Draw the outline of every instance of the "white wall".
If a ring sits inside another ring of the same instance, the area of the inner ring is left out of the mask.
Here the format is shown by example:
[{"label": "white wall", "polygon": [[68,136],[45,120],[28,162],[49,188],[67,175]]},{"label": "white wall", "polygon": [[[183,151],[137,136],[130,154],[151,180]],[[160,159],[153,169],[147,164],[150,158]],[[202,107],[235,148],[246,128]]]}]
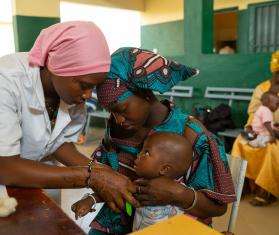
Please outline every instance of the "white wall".
[{"label": "white wall", "polygon": [[60,12],[61,22],[69,21],[74,20],[81,20],[92,21],[98,25],[103,32],[108,42],[111,54],[120,47],[131,46],[140,47],[140,12],[132,10],[120,9],[104,7],[83,4],[71,3],[62,1],[60,5]]},{"label": "white wall", "polygon": [[0,56],[1,56],[15,52],[14,38],[12,20],[12,0],[1,0],[0,13],[0,37],[1,41],[0,46]]}]

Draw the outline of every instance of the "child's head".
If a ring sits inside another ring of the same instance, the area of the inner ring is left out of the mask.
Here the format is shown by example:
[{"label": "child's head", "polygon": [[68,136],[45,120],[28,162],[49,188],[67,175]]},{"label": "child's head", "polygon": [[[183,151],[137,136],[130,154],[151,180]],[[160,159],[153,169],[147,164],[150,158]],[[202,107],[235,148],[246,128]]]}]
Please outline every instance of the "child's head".
[{"label": "child's head", "polygon": [[275,94],[270,92],[266,92],[262,95],[261,100],[262,104],[267,107],[273,112],[274,112],[278,109],[279,105],[279,97]]},{"label": "child's head", "polygon": [[164,176],[172,178],[176,178],[184,175],[187,170],[190,166],[192,162],[192,156],[193,154],[191,145],[185,137],[176,134],[170,133],[166,133],[158,132],[149,136],[145,141],[143,147],[136,160],[134,168],[138,176],[146,178],[155,178],[160,176]]}]

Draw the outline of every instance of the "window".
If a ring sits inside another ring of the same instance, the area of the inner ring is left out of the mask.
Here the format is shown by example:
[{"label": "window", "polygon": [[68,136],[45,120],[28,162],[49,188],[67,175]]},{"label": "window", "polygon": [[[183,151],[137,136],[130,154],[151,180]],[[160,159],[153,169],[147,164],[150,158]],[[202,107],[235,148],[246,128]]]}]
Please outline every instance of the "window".
[{"label": "window", "polygon": [[81,20],[92,21],[98,25],[103,32],[107,40],[111,53],[121,47],[129,46],[140,47],[140,12],[131,10],[120,9],[104,7],[82,4],[70,3],[63,0],[60,5],[60,10],[61,22],[76,20]]},{"label": "window", "polygon": [[237,13],[237,9],[224,9],[226,10],[215,11],[214,14],[214,49],[215,53],[224,54],[230,54],[235,53],[236,49],[237,39],[237,28],[238,22]]},{"label": "window", "polygon": [[1,0],[1,5],[0,24],[0,36],[1,40],[0,47],[0,56],[1,56],[15,52],[14,38],[12,20],[12,0]]},{"label": "window", "polygon": [[249,32],[249,52],[272,52],[279,49],[279,28],[278,30],[279,22],[279,2],[274,2],[270,3],[253,5],[249,6],[249,19],[250,23]]}]

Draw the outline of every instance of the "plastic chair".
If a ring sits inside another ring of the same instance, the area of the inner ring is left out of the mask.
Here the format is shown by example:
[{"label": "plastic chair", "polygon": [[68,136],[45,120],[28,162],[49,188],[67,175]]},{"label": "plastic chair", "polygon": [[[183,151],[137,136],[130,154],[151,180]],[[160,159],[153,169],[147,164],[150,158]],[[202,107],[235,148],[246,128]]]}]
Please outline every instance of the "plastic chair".
[{"label": "plastic chair", "polygon": [[235,191],[237,199],[232,205],[231,212],[229,220],[227,232],[233,233],[235,229],[236,219],[237,219],[238,211],[242,193],[245,177],[248,162],[245,160],[239,157],[234,157],[228,154],[227,155],[227,156],[232,177],[235,189]]}]

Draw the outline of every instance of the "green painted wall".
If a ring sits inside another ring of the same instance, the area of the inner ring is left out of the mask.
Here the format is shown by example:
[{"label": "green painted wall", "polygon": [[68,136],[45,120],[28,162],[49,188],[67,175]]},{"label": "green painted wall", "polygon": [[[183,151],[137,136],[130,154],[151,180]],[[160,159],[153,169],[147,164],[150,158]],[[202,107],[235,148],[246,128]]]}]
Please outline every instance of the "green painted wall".
[{"label": "green painted wall", "polygon": [[[262,81],[270,77],[269,64],[270,54],[260,54],[254,55],[250,54],[222,55],[201,55],[193,61],[192,57],[186,53],[185,57],[175,57],[173,58],[183,63],[191,62],[189,64],[200,69],[200,75],[197,77],[184,82],[182,83],[194,87],[194,97],[186,101],[188,102],[179,102],[179,106],[190,111],[194,105],[200,104],[203,105],[209,105],[213,107],[220,103],[225,102],[220,100],[205,99],[204,96],[205,90],[207,86],[224,87],[234,87],[253,88]],[[240,101],[238,102],[234,101],[232,106],[233,118],[235,122],[238,126],[242,126],[245,124],[247,117],[246,111],[248,102],[244,101]]]},{"label": "green painted wall", "polygon": [[238,12],[238,23],[239,21],[238,28],[238,32],[237,30],[238,35],[237,48],[238,53],[247,53],[248,51],[249,29],[249,17],[248,10],[241,10],[239,11]]},{"label": "green painted wall", "polygon": [[39,34],[41,30],[47,27],[56,23],[60,22],[60,18],[45,17],[23,16],[19,15],[15,15],[13,18],[14,35],[15,39],[15,43],[16,51],[29,51],[32,47],[35,40]]},{"label": "green painted wall", "polygon": [[143,26],[141,28],[141,38],[142,48],[152,50],[153,48],[157,48],[159,53],[166,56],[174,56],[172,55],[178,56],[184,54],[184,31],[183,29],[184,25],[184,21],[182,20],[180,21],[176,21],[165,23],[151,25]]},{"label": "green painted wall", "polygon": [[[270,78],[269,65],[270,53],[247,54],[248,42],[248,30],[249,25],[248,16],[248,10],[239,11],[239,39],[238,43],[239,53],[231,55],[204,54],[201,52],[210,50],[211,41],[204,41],[205,38],[212,37],[212,29],[210,32],[211,24],[207,22],[212,20],[212,14],[201,14],[201,12],[212,11],[212,5],[204,1],[189,0],[185,0],[185,14],[186,18],[184,22],[185,33],[183,38],[185,47],[185,54],[180,56],[175,53],[171,53],[169,48],[158,50],[161,54],[185,64],[191,65],[200,69],[200,75],[197,77],[184,82],[184,85],[194,86],[194,97],[185,101],[177,100],[178,105],[186,110],[191,111],[193,107],[198,104],[215,106],[223,101],[205,99],[204,94],[207,86],[224,87],[234,87],[253,88],[262,81]],[[248,102],[244,101],[234,102],[232,108],[234,121],[240,127],[245,124],[247,117],[246,113]],[[144,49],[147,40],[149,48],[155,48],[156,42],[162,39],[151,33],[150,36],[146,35],[142,39],[142,46]],[[164,34],[167,34],[168,28],[160,24],[157,29],[164,30]],[[142,26],[142,32],[146,32],[146,26]],[[151,25],[155,29],[157,25]],[[206,31],[207,37],[204,37]],[[165,55],[163,52],[169,52]],[[165,46],[169,46],[166,42]]]}]

